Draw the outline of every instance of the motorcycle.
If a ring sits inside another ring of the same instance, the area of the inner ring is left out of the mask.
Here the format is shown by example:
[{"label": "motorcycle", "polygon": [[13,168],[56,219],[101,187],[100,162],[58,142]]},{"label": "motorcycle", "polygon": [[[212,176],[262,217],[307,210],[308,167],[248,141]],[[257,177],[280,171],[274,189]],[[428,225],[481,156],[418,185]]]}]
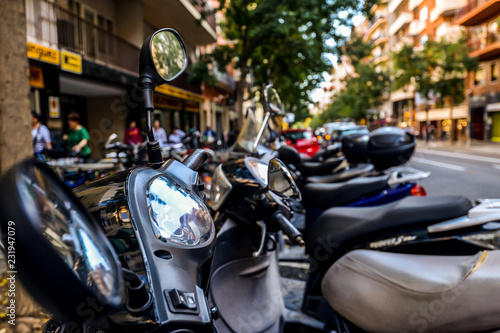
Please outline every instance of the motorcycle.
[{"label": "motorcycle", "polygon": [[149,160],[148,166],[125,170],[78,187],[73,194],[46,164],[29,159],[11,170],[1,181],[0,202],[2,236],[11,271],[23,284],[27,291],[53,316],[44,328],[44,332],[148,332],[157,331],[180,332],[214,332],[213,320],[217,317],[217,309],[209,307],[206,295],[215,242],[215,227],[203,200],[203,186],[196,170],[206,159],[207,152],[195,150],[181,163],[172,159],[164,163],[159,145],[151,131],[151,113],[153,109],[153,92],[156,86],[175,79],[187,66],[187,58],[181,37],[173,29],[163,29],[156,32],[145,41],[141,51],[138,87],[142,93],[149,126],[147,147]]}]

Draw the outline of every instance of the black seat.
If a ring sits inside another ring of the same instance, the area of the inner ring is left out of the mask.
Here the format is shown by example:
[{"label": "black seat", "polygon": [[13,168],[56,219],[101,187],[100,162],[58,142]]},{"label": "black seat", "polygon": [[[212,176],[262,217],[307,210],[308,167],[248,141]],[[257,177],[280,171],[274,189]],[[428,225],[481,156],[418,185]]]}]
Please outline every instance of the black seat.
[{"label": "black seat", "polygon": [[302,173],[304,177],[315,175],[324,175],[330,173],[344,161],[344,157],[340,157],[336,158],[330,158],[320,162],[303,162],[296,168]]},{"label": "black seat", "polygon": [[358,177],[367,175],[374,170],[374,165],[365,163],[367,164],[360,164],[345,170],[340,171],[333,174],[328,175],[312,176],[307,178],[305,182],[309,183],[323,184],[330,183],[335,183],[347,181]]},{"label": "black seat", "polygon": [[472,206],[470,201],[466,198],[461,196],[430,196],[428,197],[409,197],[383,206],[350,208],[351,207],[341,207],[329,209],[318,218],[308,234],[306,244],[306,249],[309,253],[316,248],[328,244],[334,249],[343,244],[349,243],[364,236],[379,232],[402,229],[408,227],[427,226],[442,221],[466,215]]},{"label": "black seat", "polygon": [[326,209],[347,204],[358,200],[365,196],[369,195],[373,193],[379,192],[387,187],[388,176],[384,175],[382,176],[357,178],[343,183],[323,184],[305,184],[303,191],[303,203],[305,207],[309,208]]}]

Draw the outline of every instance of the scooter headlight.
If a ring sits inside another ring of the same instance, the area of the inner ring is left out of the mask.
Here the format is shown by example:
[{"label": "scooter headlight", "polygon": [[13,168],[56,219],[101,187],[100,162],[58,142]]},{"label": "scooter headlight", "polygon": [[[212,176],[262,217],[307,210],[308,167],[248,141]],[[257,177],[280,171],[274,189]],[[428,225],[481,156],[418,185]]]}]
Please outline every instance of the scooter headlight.
[{"label": "scooter headlight", "polygon": [[147,199],[150,217],[154,232],[157,238],[169,242],[185,246],[196,246],[204,243],[210,239],[212,228],[212,220],[209,212],[201,199],[195,194],[187,190],[173,179],[166,175],[163,175],[154,179],[150,184],[147,193]]},{"label": "scooter headlight", "polygon": [[212,182],[210,194],[211,203],[210,205],[212,209],[217,210],[220,208],[229,194],[232,188],[231,184],[226,177],[222,169],[222,165],[220,165],[215,169],[214,176]]}]

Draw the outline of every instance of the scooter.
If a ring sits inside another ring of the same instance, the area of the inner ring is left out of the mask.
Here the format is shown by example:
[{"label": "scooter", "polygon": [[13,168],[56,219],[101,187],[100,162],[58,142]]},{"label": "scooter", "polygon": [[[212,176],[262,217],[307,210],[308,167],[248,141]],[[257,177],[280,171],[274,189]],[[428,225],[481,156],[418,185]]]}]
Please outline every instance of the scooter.
[{"label": "scooter", "polygon": [[[181,163],[174,160],[163,162],[160,148],[149,126],[147,149],[149,158],[149,166],[125,170],[83,185],[71,192],[47,165],[33,160],[27,160],[9,171],[0,183],[0,221],[2,240],[9,263],[9,273],[19,279],[30,294],[52,317],[44,328],[44,332],[214,332],[213,322],[217,316],[217,309],[210,308],[206,295],[215,242],[215,227],[203,200],[203,186],[196,171],[207,157],[207,153],[197,149]],[[187,68],[187,57],[181,37],[173,29],[162,29],[150,36],[145,42],[141,50],[138,86],[150,126],[153,107],[153,92],[156,86],[174,79]]]},{"label": "scooter", "polygon": [[410,197],[383,206],[360,208],[339,207],[328,210],[320,217],[305,239],[306,248],[311,264],[303,296],[304,302],[298,306],[283,306],[276,256],[278,246],[277,231],[281,229],[293,243],[301,245],[304,239],[301,233],[290,225],[291,209],[287,203],[287,197],[298,198],[300,194],[290,174],[279,160],[273,158],[268,165],[255,158],[247,157],[241,160],[223,164],[217,168],[212,189],[212,209],[216,211],[215,220],[218,231],[209,298],[220,310],[222,321],[217,327],[220,332],[280,332],[280,328],[292,324],[324,332],[468,332],[491,331],[500,328],[499,303],[493,295],[500,286],[500,233],[500,200],[488,200],[472,209],[469,200],[459,196],[429,197]]}]

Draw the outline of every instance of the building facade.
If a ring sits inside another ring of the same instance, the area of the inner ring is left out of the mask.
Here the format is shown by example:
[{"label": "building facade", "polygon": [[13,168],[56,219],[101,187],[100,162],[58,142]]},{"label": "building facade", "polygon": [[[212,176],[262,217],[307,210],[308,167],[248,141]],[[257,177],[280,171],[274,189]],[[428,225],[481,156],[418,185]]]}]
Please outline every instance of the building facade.
[{"label": "building facade", "polygon": [[471,51],[470,56],[479,58],[479,66],[475,72],[468,75],[465,88],[468,99],[468,106],[471,122],[470,135],[472,139],[500,142],[500,45],[500,2],[493,0],[474,0],[467,3],[457,14],[457,23],[467,28],[467,37]]},{"label": "building facade", "polygon": [[[199,47],[217,41],[215,17],[207,17],[200,25],[195,21],[200,19],[203,8],[192,5],[190,1],[114,0],[25,0],[27,21],[27,55],[29,59],[32,108],[40,112],[44,121],[57,139],[67,131],[67,115],[71,112],[79,112],[83,125],[89,130],[91,147],[95,156],[99,156],[100,150],[99,144],[114,132],[122,139],[127,122],[134,120],[145,130],[145,115],[142,111],[135,86],[138,76],[138,64],[140,49],[145,38],[158,29],[168,27],[176,29],[184,40],[190,64],[194,61]],[[185,129],[200,127],[200,113],[205,99],[199,85],[189,85],[186,73],[168,84],[157,88],[154,115],[169,134],[175,127]]]}]

